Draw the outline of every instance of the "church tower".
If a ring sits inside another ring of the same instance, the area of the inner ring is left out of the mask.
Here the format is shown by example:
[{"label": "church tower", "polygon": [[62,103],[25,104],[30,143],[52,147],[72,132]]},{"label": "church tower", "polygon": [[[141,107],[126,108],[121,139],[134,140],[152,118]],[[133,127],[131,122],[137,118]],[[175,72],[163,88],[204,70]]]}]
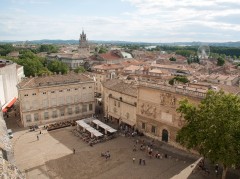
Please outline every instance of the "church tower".
[{"label": "church tower", "polygon": [[86,34],[85,34],[83,29],[81,35],[80,33],[79,44],[79,53],[85,53],[90,51],[90,47],[88,42]]}]

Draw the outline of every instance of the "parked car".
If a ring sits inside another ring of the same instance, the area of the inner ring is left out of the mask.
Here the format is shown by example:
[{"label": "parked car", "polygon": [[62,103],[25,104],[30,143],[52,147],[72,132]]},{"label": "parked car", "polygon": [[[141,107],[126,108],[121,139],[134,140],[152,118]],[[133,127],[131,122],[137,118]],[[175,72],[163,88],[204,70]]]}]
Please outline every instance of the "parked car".
[{"label": "parked car", "polygon": [[8,129],[7,132],[10,139],[13,138],[13,133],[11,129]]}]

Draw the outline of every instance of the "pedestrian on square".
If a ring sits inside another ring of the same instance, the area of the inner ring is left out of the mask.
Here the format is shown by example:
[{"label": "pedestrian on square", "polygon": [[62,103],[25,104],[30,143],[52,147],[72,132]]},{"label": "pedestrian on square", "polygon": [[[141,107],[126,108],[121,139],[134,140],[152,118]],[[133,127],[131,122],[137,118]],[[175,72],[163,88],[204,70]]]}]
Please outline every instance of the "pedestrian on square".
[{"label": "pedestrian on square", "polygon": [[146,165],[145,159],[142,160],[144,166],[145,165]]},{"label": "pedestrian on square", "polygon": [[41,132],[41,129],[39,134],[43,134]]},{"label": "pedestrian on square", "polygon": [[73,148],[73,154],[75,154],[75,148]]},{"label": "pedestrian on square", "polygon": [[37,134],[37,140],[39,140],[39,136]]},{"label": "pedestrian on square", "polygon": [[133,151],[137,151],[136,146],[137,145],[134,145],[133,150]]},{"label": "pedestrian on square", "polygon": [[215,171],[217,177],[219,172],[219,167],[217,163],[215,166]]},{"label": "pedestrian on square", "polygon": [[139,160],[139,165],[141,165],[142,161],[141,157]]},{"label": "pedestrian on square", "polygon": [[131,159],[133,160],[133,163],[135,163],[135,158]]}]

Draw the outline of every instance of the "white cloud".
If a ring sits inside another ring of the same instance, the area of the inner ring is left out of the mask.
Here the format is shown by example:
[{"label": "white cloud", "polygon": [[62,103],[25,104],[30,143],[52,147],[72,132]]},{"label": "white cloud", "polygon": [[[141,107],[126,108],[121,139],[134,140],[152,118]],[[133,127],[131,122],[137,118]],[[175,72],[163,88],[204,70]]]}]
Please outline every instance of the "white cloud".
[{"label": "white cloud", "polygon": [[[125,3],[130,4],[134,7],[134,10],[124,12],[119,16],[87,15],[83,16],[63,13],[55,16],[34,15],[30,15],[24,10],[17,8],[12,8],[9,13],[4,12],[0,12],[0,40],[9,40],[53,39],[77,39],[83,27],[86,31],[90,40],[118,40],[141,41],[157,42],[182,41],[188,40],[189,41],[235,41],[240,40],[240,24],[235,22],[240,18],[240,0],[121,0]],[[22,1],[12,0],[15,3],[51,3],[51,0],[20,0]]]}]

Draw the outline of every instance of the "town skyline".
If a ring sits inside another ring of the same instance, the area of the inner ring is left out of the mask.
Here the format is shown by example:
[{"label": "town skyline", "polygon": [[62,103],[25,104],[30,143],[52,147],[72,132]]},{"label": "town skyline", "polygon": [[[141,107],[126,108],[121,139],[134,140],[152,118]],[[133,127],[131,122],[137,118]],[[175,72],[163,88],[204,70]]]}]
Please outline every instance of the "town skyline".
[{"label": "town skyline", "polygon": [[175,42],[191,42],[195,41],[212,42],[227,42],[240,40],[238,19],[240,15],[239,9],[240,3],[236,0],[226,1],[228,0],[221,0],[194,2],[187,0],[178,1],[152,0],[117,0],[111,1],[109,0],[102,2],[96,0],[86,1],[85,0],[68,2],[52,0],[23,0],[19,1],[13,0],[9,1],[3,0],[1,3],[0,41],[11,40],[19,41],[45,39],[59,39],[66,40],[79,38],[79,34],[83,29],[88,35],[89,40],[123,41],[138,42],[162,43]]}]

